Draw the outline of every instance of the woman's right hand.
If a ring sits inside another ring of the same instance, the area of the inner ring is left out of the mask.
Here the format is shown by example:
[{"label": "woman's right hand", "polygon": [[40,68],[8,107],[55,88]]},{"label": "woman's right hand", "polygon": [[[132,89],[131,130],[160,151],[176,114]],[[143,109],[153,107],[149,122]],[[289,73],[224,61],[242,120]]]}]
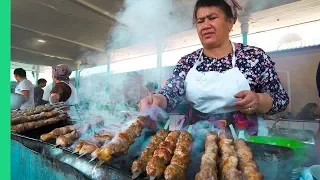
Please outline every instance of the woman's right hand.
[{"label": "woman's right hand", "polygon": [[161,94],[152,94],[154,95],[144,97],[140,102],[138,106],[140,112],[145,110],[151,107],[151,105],[157,106],[163,109],[166,109],[167,105],[167,101],[166,97]]}]

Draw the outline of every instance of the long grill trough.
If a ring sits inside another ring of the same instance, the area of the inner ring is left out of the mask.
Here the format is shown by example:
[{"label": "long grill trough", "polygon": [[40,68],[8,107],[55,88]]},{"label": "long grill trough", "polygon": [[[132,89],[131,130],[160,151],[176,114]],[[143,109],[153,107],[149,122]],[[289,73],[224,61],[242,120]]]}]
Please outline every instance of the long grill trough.
[{"label": "long grill trough", "polygon": [[[131,171],[134,161],[138,159],[144,150],[157,132],[156,130],[152,130],[147,128],[143,128],[139,135],[133,137],[134,141],[130,144],[127,151],[111,154],[110,159],[106,160],[99,158],[92,158],[91,154],[87,154],[80,157],[78,152],[74,153],[76,145],[84,139],[88,139],[90,137],[96,137],[95,134],[101,130],[106,130],[110,129],[110,132],[115,132],[111,126],[105,127],[97,122],[93,127],[85,128],[82,126],[78,127],[91,132],[92,133],[82,133],[87,135],[85,136],[81,136],[72,143],[73,144],[66,147],[56,146],[56,137],[46,142],[42,141],[40,137],[42,135],[50,132],[57,128],[63,127],[76,124],[72,121],[66,120],[61,121],[43,126],[17,133],[13,132],[11,134],[12,141],[13,140],[20,143],[29,149],[45,158],[52,159],[61,163],[66,164],[75,169],[72,173],[80,173],[80,176],[86,179],[131,179],[133,174]],[[278,180],[291,178],[293,159],[293,150],[287,148],[276,146],[263,144],[259,144],[247,142],[246,144],[250,147],[253,157],[259,168],[260,173],[264,175],[264,179],[269,180],[277,179]],[[184,170],[186,179],[195,179],[196,174],[200,172],[201,161],[201,157],[205,152],[205,137],[201,137],[202,141],[195,139],[191,149],[190,159],[189,163]],[[143,179],[150,178],[147,173],[142,173],[137,175],[136,179]],[[144,124],[139,119],[128,127],[138,127],[139,123]],[[101,147],[107,150],[109,141]],[[175,152],[173,150],[170,158],[175,157]],[[160,179],[164,179],[165,174],[157,178]],[[111,144],[117,142],[111,140]],[[118,131],[113,135],[117,136]],[[123,132],[130,133],[122,129]],[[165,163],[170,164],[170,160]],[[125,137],[130,139],[132,137]],[[17,121],[13,124],[16,125]]]}]

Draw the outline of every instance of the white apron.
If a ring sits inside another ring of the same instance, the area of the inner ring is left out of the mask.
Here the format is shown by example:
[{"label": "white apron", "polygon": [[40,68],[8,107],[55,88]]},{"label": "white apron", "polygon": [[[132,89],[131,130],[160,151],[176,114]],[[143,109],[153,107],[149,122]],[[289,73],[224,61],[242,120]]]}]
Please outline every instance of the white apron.
[{"label": "white apron", "polygon": [[67,83],[63,81],[60,81],[68,85],[71,89],[71,94],[69,98],[65,103],[69,105],[75,105],[79,104],[78,96],[76,88],[70,83]]},{"label": "white apron", "polygon": [[72,91],[70,96],[68,100],[65,103],[68,105],[70,105],[70,110],[67,112],[70,118],[74,121],[81,121],[81,117],[79,111],[79,101],[77,91],[75,87],[70,83],[63,82],[66,84],[70,87]]},{"label": "white apron", "polygon": [[[186,96],[187,100],[193,104],[193,108],[203,113],[207,113],[214,114],[234,112],[238,110],[233,106],[233,102],[239,101],[233,96],[243,90],[250,90],[249,83],[245,77],[236,66],[236,62],[235,47],[233,42],[232,44],[233,51],[232,62],[232,66],[233,68],[222,73],[214,71],[202,72],[197,71],[197,67],[203,60],[203,49],[201,52],[198,59],[188,73],[185,80],[186,92]],[[268,130],[266,124],[261,116],[258,117],[258,136],[264,136],[268,135]]]}]

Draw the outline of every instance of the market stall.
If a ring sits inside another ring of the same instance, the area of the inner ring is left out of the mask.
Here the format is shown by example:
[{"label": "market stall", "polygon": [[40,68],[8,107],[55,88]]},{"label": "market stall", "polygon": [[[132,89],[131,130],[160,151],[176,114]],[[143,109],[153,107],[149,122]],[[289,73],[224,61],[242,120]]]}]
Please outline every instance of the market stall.
[{"label": "market stall", "polygon": [[[174,119],[173,115],[162,120],[138,112],[138,103],[147,93],[146,82],[156,82],[160,85],[163,79],[168,79],[180,58],[202,47],[197,32],[192,23],[195,0],[158,1],[154,4],[148,4],[152,1],[129,1],[82,0],[66,1],[30,0],[26,1],[12,0],[12,38],[11,42],[12,68],[25,68],[33,83],[40,77],[51,80],[51,68],[59,64],[68,64],[72,69],[70,80],[78,92],[80,101],[79,106],[69,106],[63,103],[40,106],[31,109],[11,111],[11,161],[12,179],[147,179],[226,180],[230,179],[267,180],[297,179],[309,173],[309,167],[318,163],[315,145],[319,146],[319,130],[317,136],[310,130],[301,130],[300,124],[296,130],[285,128],[277,128],[277,124],[284,123],[278,119],[265,136],[245,136],[245,126],[234,127],[235,131],[231,134],[227,134],[215,124],[210,121],[200,121],[191,125]],[[265,50],[277,64],[277,72],[291,101],[286,111],[295,113],[304,104],[317,98],[311,82],[314,70],[310,68],[318,63],[319,47],[320,41],[314,40],[315,29],[319,27],[319,10],[320,4],[318,0],[285,0],[272,2],[261,0],[241,1],[244,12],[240,11],[238,19],[229,31],[230,41],[257,46]],[[185,113],[187,104],[178,104],[175,112],[181,115]],[[248,58],[248,67],[257,65],[261,61]],[[47,89],[46,101],[50,97],[51,85]],[[287,55],[287,50],[303,49]],[[13,109],[19,108],[16,104],[11,103]],[[145,11],[140,9],[150,9],[153,11]],[[161,11],[151,9],[158,7]],[[311,122],[318,123],[318,119]],[[173,122],[174,126],[167,126]],[[293,122],[288,119],[284,122]],[[154,89],[149,94],[154,94]]]}]

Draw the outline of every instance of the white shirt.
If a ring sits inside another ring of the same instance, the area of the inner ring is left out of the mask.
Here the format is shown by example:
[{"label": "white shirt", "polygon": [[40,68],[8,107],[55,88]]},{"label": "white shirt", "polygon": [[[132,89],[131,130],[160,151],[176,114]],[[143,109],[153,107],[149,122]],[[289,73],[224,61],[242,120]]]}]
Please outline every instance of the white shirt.
[{"label": "white shirt", "polygon": [[22,105],[20,109],[24,109],[32,107],[34,107],[34,87],[30,80],[25,79],[21,81],[20,81],[16,87],[15,89],[15,93],[23,95],[22,94],[21,90],[22,91],[27,90],[29,91],[29,97],[27,97],[28,99],[28,101]]}]

